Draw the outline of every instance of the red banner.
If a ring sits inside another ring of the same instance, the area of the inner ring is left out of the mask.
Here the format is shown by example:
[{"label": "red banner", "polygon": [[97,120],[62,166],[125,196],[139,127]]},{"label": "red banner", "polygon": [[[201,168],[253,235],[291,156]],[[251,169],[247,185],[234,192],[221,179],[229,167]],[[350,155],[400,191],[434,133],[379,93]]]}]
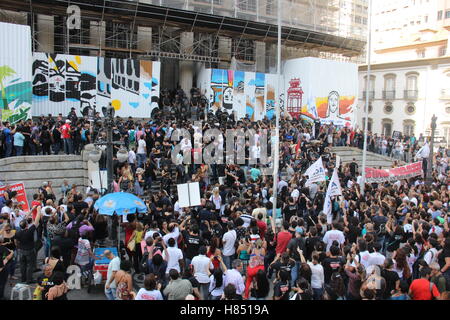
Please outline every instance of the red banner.
[{"label": "red banner", "polygon": [[16,198],[18,202],[22,205],[22,210],[28,213],[30,209],[26,194],[25,188],[23,183],[16,183],[6,186],[1,186],[0,189],[0,193],[2,193],[7,189],[11,191],[16,191],[17,193]]},{"label": "red banner", "polygon": [[367,168],[365,169],[366,175],[366,182],[369,183],[376,182],[395,181],[423,175],[422,162],[417,162],[403,166],[389,169],[381,169]]}]

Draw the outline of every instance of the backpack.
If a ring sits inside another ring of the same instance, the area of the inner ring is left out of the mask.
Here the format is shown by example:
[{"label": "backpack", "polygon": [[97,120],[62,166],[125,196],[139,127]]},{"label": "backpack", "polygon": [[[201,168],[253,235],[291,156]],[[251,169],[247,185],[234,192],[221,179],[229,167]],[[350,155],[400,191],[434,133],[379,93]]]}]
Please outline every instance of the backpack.
[{"label": "backpack", "polygon": [[130,142],[134,142],[135,140],[135,130],[130,130],[129,133],[129,140]]},{"label": "backpack", "polygon": [[386,233],[386,225],[387,224],[383,223],[381,225],[380,223],[379,229],[377,233],[377,235],[385,235]]},{"label": "backpack", "polygon": [[81,226],[81,223],[77,223],[73,222],[71,227],[68,232],[69,236],[69,238],[71,238],[75,245],[76,243],[77,245],[80,234],[79,230]]}]

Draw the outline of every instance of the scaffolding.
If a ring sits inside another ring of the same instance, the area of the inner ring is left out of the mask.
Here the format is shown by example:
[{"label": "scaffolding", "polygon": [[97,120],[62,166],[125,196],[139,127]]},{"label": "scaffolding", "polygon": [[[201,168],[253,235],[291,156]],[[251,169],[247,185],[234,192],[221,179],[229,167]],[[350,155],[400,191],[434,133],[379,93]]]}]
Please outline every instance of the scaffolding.
[{"label": "scaffolding", "polygon": [[[10,22],[30,25],[32,30],[33,50],[67,54],[92,55],[121,58],[134,58],[158,60],[162,58],[203,62],[210,67],[217,67],[220,62],[230,63],[232,57],[246,63],[255,63],[257,56],[255,42],[260,41],[266,43],[266,66],[275,65],[274,56],[270,46],[276,46],[277,28],[276,23],[277,1],[270,0],[95,0],[3,0],[0,3],[0,20]],[[282,0],[283,15],[282,28],[283,55],[287,57],[315,56],[344,61],[359,61],[365,45],[364,34],[366,30],[363,25],[355,27],[354,18],[357,12],[356,3],[362,6],[362,12],[358,13],[361,17],[367,17],[367,10],[364,12],[364,0]],[[66,9],[70,5],[78,5],[81,9],[81,30],[68,30],[66,25],[67,17]],[[194,41],[189,48],[183,49],[181,43],[182,32],[194,32]],[[225,54],[220,52],[219,42],[221,38],[231,39],[229,53]],[[150,36],[140,36],[141,28],[148,28]],[[51,50],[46,50],[46,46],[52,46]]]}]

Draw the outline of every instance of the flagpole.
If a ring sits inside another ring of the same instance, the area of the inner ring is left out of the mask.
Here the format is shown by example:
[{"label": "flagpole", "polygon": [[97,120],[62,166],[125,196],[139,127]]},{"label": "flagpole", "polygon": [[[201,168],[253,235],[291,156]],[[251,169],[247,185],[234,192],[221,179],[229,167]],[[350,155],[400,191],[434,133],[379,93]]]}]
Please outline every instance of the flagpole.
[{"label": "flagpole", "polygon": [[371,64],[371,27],[372,19],[371,15],[372,11],[372,0],[369,0],[368,9],[368,41],[367,39],[368,44],[367,49],[367,61],[366,96],[365,106],[364,133],[363,157],[362,162],[362,178],[360,184],[360,194],[364,195],[366,172],[365,174],[367,155],[367,146],[368,124],[368,120],[369,98],[370,86]]},{"label": "flagpole", "polygon": [[279,99],[281,92],[281,80],[280,82],[281,74],[281,0],[278,0],[277,4],[278,28],[277,54],[277,62],[278,94],[278,100],[275,105],[276,111],[275,140],[275,144],[273,162],[273,203],[272,216],[275,222],[276,217],[277,201],[278,172],[279,164],[279,129],[280,107],[280,99]]}]

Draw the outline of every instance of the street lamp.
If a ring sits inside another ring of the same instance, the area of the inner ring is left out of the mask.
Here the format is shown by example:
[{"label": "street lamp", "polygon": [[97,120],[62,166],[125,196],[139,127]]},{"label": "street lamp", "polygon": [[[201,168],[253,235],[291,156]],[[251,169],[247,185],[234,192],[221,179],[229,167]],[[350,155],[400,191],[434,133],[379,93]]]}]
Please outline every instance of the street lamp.
[{"label": "street lamp", "polygon": [[426,182],[431,185],[433,181],[432,172],[433,174],[433,165],[434,145],[435,133],[437,117],[433,114],[431,121],[431,128],[430,147],[430,151],[429,156],[427,162],[427,169]]},{"label": "street lamp", "polygon": [[89,151],[89,159],[95,163],[99,163],[102,153],[100,146],[106,146],[107,181],[108,185],[107,188],[109,194],[113,191],[112,185],[114,177],[113,160],[113,149],[114,145],[120,145],[121,147],[117,154],[117,158],[119,162],[124,163],[128,158],[128,153],[123,146],[124,143],[121,141],[113,141],[113,135],[114,119],[115,111],[110,102],[108,107],[103,107],[102,112],[104,116],[103,123],[106,129],[107,134],[107,138],[105,142],[97,142],[93,144],[94,148],[90,145],[85,146],[85,150]]}]

